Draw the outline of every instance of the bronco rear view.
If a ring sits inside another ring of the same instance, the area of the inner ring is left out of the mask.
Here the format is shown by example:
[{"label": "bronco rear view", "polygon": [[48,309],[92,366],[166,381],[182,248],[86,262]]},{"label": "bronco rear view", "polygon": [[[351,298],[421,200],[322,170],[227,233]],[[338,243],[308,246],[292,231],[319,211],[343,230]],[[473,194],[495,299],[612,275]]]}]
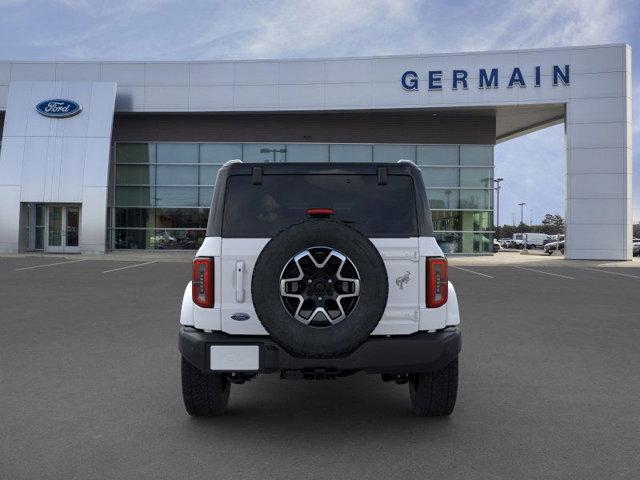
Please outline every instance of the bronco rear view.
[{"label": "bronco rear view", "polygon": [[455,291],[448,279],[448,263],[434,238],[430,212],[420,170],[408,160],[394,164],[328,163],[249,164],[231,160],[220,170],[215,186],[206,237],[193,262],[193,276],[183,295],[179,348],[182,356],[182,390],[187,413],[198,416],[220,415],[227,409],[231,384],[241,384],[260,374],[279,373],[282,378],[323,379],[347,376],[360,371],[381,375],[382,380],[408,384],[413,412],[423,416],[450,415],[456,402],[458,378],[458,357],[461,347],[459,310]]}]

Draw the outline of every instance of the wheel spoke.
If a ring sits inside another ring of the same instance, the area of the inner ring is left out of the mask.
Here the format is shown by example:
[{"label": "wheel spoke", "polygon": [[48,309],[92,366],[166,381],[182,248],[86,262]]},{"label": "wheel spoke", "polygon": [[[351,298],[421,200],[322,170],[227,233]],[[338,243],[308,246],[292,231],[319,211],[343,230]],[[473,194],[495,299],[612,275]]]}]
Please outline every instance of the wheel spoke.
[{"label": "wheel spoke", "polygon": [[[339,251],[326,247],[311,247],[300,252],[296,255],[285,265],[280,280],[280,293],[286,308],[295,319],[306,325],[315,326],[328,326],[333,325],[345,319],[356,304],[353,298],[359,297],[360,281],[357,271],[349,259]],[[348,271],[344,270],[346,265],[349,265]],[[329,312],[333,311],[334,319]],[[294,268],[298,273],[294,275]]]},{"label": "wheel spoke", "polygon": [[321,314],[325,317],[327,321],[333,324],[335,320],[331,318],[331,317],[324,307],[317,307],[312,313],[309,318],[310,319],[309,321],[313,320],[316,315],[316,314],[320,313]]}]

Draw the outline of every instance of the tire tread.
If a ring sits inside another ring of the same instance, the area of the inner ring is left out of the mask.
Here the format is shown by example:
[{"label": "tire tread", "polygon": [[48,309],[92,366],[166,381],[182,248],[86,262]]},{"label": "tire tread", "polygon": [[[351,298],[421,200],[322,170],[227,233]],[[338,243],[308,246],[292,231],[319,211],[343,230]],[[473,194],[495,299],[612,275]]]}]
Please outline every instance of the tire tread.
[{"label": "tire tread", "polygon": [[427,372],[415,373],[411,375],[409,384],[411,403],[415,414],[421,416],[447,416],[451,414],[455,406],[457,397],[458,379],[458,358],[456,358],[441,369],[433,372]]},{"label": "tire tread", "polygon": [[182,389],[184,405],[189,415],[207,417],[220,415],[226,412],[228,405],[230,390],[230,382],[225,376],[218,374],[207,374],[200,371],[185,359],[181,358],[181,363]]}]

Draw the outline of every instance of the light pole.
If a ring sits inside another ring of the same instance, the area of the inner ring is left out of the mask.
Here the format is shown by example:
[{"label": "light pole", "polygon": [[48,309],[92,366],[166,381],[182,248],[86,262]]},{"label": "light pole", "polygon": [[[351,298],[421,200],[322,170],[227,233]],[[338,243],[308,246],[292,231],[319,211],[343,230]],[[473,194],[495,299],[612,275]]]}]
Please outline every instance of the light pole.
[{"label": "light pole", "polygon": [[497,197],[496,206],[496,226],[500,226],[499,218],[500,204],[500,190],[501,188],[500,183],[505,179],[501,178],[497,178],[493,180],[496,184],[495,188]]},{"label": "light pole", "polygon": [[521,253],[528,253],[527,244],[527,240],[525,237],[524,229],[523,214],[523,209],[526,204],[526,202],[522,202],[518,204],[520,206],[521,210],[521,225],[520,223],[521,228],[521,232],[523,244],[523,252]]},{"label": "light pole", "polygon": [[286,158],[286,148],[278,149],[261,148],[259,153],[272,153],[273,155],[273,163],[276,163],[276,154],[279,153],[284,153],[285,155],[285,160]]},{"label": "light pole", "polygon": [[523,202],[518,204],[520,206],[521,210],[521,229],[523,225],[524,224],[523,219],[523,208],[526,204],[526,202]]}]

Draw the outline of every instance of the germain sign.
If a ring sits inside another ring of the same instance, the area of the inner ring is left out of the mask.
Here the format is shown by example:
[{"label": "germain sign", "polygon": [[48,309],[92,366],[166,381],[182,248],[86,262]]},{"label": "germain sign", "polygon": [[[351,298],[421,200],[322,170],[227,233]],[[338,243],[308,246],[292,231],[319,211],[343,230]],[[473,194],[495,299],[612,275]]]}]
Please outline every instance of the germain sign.
[{"label": "germain sign", "polygon": [[79,114],[82,110],[82,106],[76,102],[65,99],[51,99],[40,102],[36,106],[37,112],[44,116],[55,118],[67,118]]},{"label": "germain sign", "polygon": [[[515,67],[504,75],[496,68],[487,69],[479,68],[477,78],[474,82],[479,89],[498,88],[503,84],[508,88],[518,87],[523,88],[527,87],[527,82],[523,73],[519,67]],[[469,71],[462,69],[454,69],[451,73],[450,86],[451,90],[467,89],[472,82],[469,78]],[[557,86],[561,84],[565,86],[570,85],[570,65],[559,66],[554,64],[549,73],[552,77],[552,85]],[[427,70],[424,81],[428,84],[428,91],[443,91],[445,81],[443,70]],[[417,91],[422,80],[416,71],[409,70],[404,72],[401,77],[401,86],[408,91]],[[533,77],[528,81],[535,87],[540,87],[542,80],[542,66],[535,66],[532,72],[527,72]]]}]

